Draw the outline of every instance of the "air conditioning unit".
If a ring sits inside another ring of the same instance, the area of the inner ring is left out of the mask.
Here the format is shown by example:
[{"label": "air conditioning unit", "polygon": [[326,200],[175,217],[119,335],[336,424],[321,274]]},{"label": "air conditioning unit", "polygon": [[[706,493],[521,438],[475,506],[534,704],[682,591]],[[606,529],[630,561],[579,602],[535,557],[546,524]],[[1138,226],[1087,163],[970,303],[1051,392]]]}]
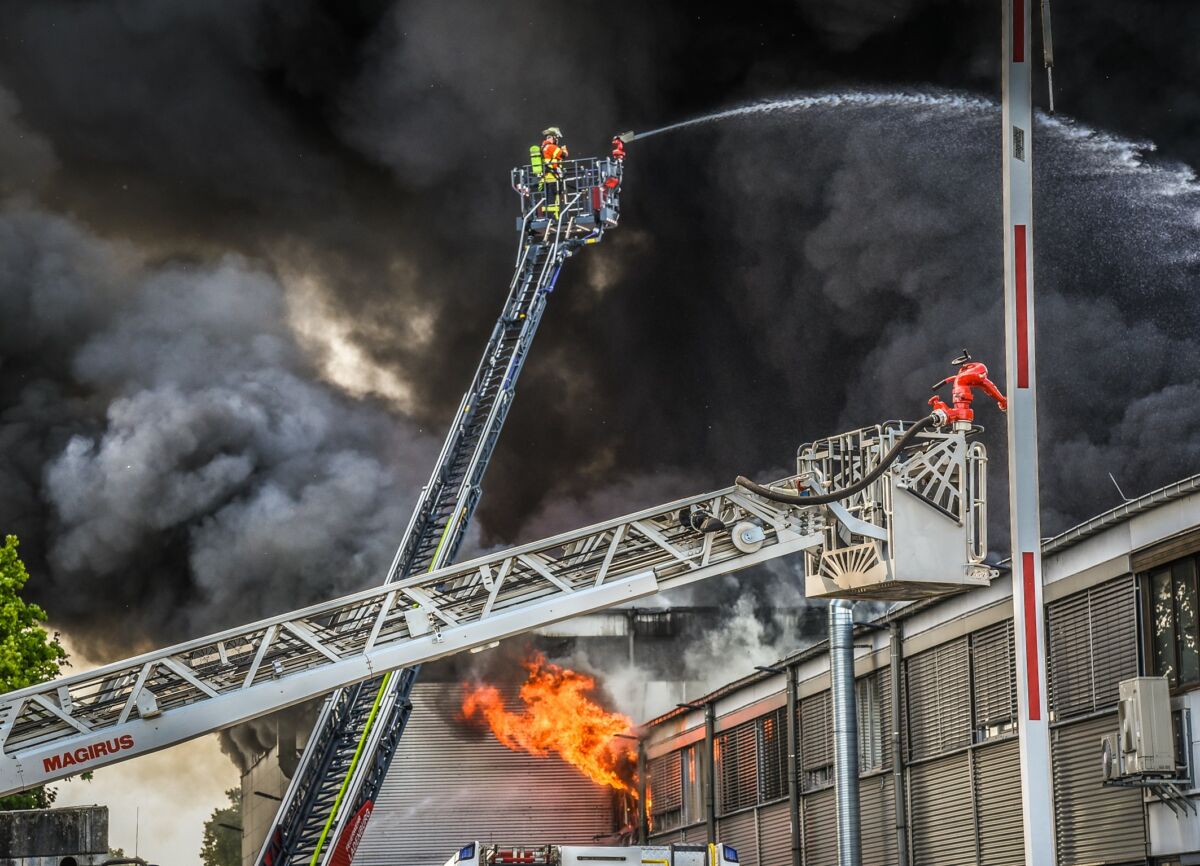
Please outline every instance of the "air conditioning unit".
[{"label": "air conditioning unit", "polygon": [[1175,746],[1172,723],[1168,681],[1161,677],[1138,677],[1120,682],[1119,689],[1118,719],[1119,725],[1118,746],[1121,775],[1171,777],[1175,775]]}]

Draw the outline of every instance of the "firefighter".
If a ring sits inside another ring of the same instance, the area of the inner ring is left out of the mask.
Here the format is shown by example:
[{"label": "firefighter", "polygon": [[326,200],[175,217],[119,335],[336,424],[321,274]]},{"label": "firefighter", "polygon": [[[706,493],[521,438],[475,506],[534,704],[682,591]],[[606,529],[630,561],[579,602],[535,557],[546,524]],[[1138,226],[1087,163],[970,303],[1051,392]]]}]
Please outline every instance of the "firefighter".
[{"label": "firefighter", "polygon": [[563,167],[563,162],[568,156],[568,151],[562,144],[562,132],[558,127],[552,126],[543,131],[544,138],[541,149],[542,182],[539,186],[539,191],[545,190],[545,212],[554,218],[558,215]]}]

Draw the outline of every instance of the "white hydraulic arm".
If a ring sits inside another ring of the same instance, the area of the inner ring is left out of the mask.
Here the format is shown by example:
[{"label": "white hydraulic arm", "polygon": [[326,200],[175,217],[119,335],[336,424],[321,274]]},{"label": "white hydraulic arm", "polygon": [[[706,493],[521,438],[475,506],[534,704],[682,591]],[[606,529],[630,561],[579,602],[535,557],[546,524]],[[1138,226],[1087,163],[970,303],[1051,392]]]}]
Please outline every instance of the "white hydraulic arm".
[{"label": "white hydraulic arm", "polygon": [[[808,506],[770,501],[736,487],[688,498],[445,568],[0,696],[0,796],[163,748],[395,670],[474,648],[545,625],[806,550],[810,575],[859,597],[905,597],[897,588],[916,586],[912,596],[988,582],[975,529],[983,515],[983,448],[959,432],[921,434],[912,448],[865,490],[831,505]],[[867,428],[807,445],[799,452],[801,473],[778,484],[815,490],[873,469],[904,427],[896,424]],[[910,544],[895,528],[937,539],[941,549],[929,550],[928,540]],[[896,566],[910,558],[913,575],[898,575]]]}]

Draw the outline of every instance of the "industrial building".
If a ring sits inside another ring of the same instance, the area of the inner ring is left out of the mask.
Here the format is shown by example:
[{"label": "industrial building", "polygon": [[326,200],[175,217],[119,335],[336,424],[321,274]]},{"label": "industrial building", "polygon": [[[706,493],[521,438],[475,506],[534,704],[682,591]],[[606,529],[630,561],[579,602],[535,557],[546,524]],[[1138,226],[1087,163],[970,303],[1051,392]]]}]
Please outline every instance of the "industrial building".
[{"label": "industrial building", "polygon": [[[1200,864],[1200,834],[1193,754],[1200,697],[1200,647],[1197,628],[1197,566],[1200,561],[1200,479],[1199,474],[1115,508],[1045,542],[1044,557],[1054,816],[1059,864]],[[1015,864],[1023,861],[1011,581],[1004,575],[987,588],[904,606],[857,630],[855,660],[863,863],[875,864]],[[738,848],[744,866],[815,866],[836,863],[829,657],[825,641],[780,662],[778,672],[758,672],[648,722],[644,745],[653,800],[648,839],[655,843],[704,840],[712,835]],[[1167,804],[1146,788],[1103,785],[1101,739],[1117,733],[1118,682],[1141,674],[1169,678],[1179,774],[1194,781],[1179,785],[1188,803]]]},{"label": "industrial building", "polygon": [[[611,840],[628,820],[611,790],[588,780],[556,756],[539,757],[505,748],[489,733],[456,719],[465,683],[475,675],[476,662],[488,665],[487,678],[514,700],[522,674],[517,654],[505,656],[510,664],[484,656],[455,657],[427,665],[413,691],[413,715],[385,781],[372,819],[354,860],[360,866],[415,866],[442,861],[461,840],[499,841],[551,839],[566,844]],[[591,614],[541,629],[537,634],[514,643],[514,649],[535,649],[559,660],[586,656],[591,670],[611,670],[624,663],[653,677],[633,684],[620,703],[634,719],[646,719],[706,693],[702,683],[688,680],[677,647],[702,635],[721,614],[716,609],[700,607],[624,608]],[[283,716],[277,744],[255,757],[241,779],[243,814],[242,858],[245,866],[252,866],[291,777],[306,733]],[[794,632],[813,633],[824,621],[816,608],[771,611],[773,619]],[[278,740],[291,745],[281,752]]]}]

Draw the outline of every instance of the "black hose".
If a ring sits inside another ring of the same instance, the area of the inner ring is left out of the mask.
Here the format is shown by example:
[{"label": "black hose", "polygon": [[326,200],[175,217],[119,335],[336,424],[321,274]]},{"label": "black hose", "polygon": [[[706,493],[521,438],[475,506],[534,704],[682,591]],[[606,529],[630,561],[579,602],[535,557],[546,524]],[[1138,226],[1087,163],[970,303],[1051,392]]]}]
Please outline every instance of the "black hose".
[{"label": "black hose", "polygon": [[803,505],[819,505],[832,503],[846,498],[862,490],[879,478],[896,460],[916,435],[938,424],[934,415],[929,415],[911,426],[896,442],[875,468],[861,479],[845,488],[820,495],[804,495],[781,492],[756,483],[742,476],[737,476],[735,484],[767,499],[780,503]]}]

